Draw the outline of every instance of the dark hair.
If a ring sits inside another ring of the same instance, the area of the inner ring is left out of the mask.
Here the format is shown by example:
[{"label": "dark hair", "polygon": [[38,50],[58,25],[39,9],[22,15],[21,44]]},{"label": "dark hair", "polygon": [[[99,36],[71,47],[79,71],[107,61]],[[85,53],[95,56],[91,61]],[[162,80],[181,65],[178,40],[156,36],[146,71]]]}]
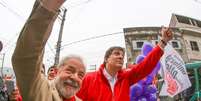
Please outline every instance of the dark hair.
[{"label": "dark hair", "polygon": [[114,50],[119,50],[123,52],[125,55],[125,49],[122,47],[118,46],[115,46],[111,47],[105,52],[104,61],[103,63],[105,67],[106,63],[106,61],[112,53]]},{"label": "dark hair", "polygon": [[50,67],[49,67],[47,72],[49,73],[49,72],[53,67],[53,69],[57,67],[54,65]]}]

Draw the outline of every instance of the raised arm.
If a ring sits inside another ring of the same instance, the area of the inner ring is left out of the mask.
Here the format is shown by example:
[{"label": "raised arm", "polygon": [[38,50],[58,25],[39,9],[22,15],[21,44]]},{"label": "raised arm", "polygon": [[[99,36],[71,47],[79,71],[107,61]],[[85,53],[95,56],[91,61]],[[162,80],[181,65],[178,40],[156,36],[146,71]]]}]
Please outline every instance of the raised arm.
[{"label": "raised arm", "polygon": [[171,40],[173,38],[173,34],[171,29],[166,27],[162,27],[161,32],[162,36],[161,39],[158,44],[148,55],[143,61],[136,65],[130,65],[132,69],[129,71],[128,72],[128,76],[130,79],[132,85],[134,83],[137,82],[145,77],[152,72],[152,71],[156,65],[158,61],[159,61],[163,54],[164,47],[166,46],[167,42]]},{"label": "raised arm", "polygon": [[41,78],[40,70],[42,66],[43,54],[45,45],[50,34],[52,30],[53,24],[58,14],[59,8],[65,0],[36,0],[35,5],[34,3],[33,9],[30,15],[30,16],[24,26],[17,41],[16,47],[12,57],[12,63],[19,87],[20,90],[23,97],[23,99],[28,99],[27,98],[32,95],[30,94],[32,89],[36,89],[34,87]]}]

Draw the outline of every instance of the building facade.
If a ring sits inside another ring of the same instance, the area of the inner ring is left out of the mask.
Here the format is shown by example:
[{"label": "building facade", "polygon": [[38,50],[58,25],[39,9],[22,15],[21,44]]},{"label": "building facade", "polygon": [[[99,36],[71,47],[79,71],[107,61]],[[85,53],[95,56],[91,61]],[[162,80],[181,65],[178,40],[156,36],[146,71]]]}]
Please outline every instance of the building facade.
[{"label": "building facade", "polygon": [[188,17],[183,16],[179,15],[173,14],[170,22],[170,26],[173,27],[180,29],[182,34],[182,38],[183,38],[185,43],[184,44],[185,46],[184,47],[186,50],[186,54],[188,58],[188,61],[187,62],[201,61],[201,21]]},{"label": "building facade", "polygon": [[[173,14],[170,23],[170,28],[171,26],[174,34],[173,40],[168,43],[171,44],[181,56],[185,62],[186,63],[188,63],[196,61],[201,61],[201,21],[191,18],[179,15]],[[155,46],[160,39],[161,33],[160,34],[161,27],[134,27],[132,28],[124,28],[124,32],[125,40],[127,55],[127,60],[129,64],[131,63],[135,63],[135,59],[140,53],[142,46],[144,42],[151,42]]]},{"label": "building facade", "polygon": [[[169,27],[171,27],[174,35],[173,40],[172,40],[168,43],[173,46],[173,47],[180,55],[183,59],[185,63],[192,63],[197,61],[201,61],[201,21],[188,17],[175,14],[172,14],[172,16],[170,22]],[[127,64],[134,64],[138,55],[141,54],[141,49],[144,42],[149,42],[153,44],[154,45],[156,45],[160,39],[161,35],[160,31],[162,27],[134,27],[130,28],[124,28],[125,43],[127,56]],[[191,79],[192,86],[179,96],[173,97],[175,98],[161,97],[161,101],[177,101],[179,98],[179,101],[188,101],[193,95],[195,91],[195,82],[194,71],[192,70],[188,70],[190,81]],[[197,71],[199,72],[199,76],[198,77],[201,77],[201,68]],[[197,81],[201,83],[201,78]]]}]

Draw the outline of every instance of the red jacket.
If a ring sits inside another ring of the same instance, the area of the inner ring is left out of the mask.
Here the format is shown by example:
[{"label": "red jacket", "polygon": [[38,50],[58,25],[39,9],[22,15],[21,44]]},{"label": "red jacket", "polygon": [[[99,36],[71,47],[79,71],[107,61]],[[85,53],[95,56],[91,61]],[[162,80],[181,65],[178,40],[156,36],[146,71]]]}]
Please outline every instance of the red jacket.
[{"label": "red jacket", "polygon": [[101,65],[99,70],[91,73],[86,74],[86,75],[83,80],[82,86],[80,90],[76,95],[84,101],[129,101],[130,99],[129,95],[130,87],[133,84],[142,79],[146,76],[153,70],[160,58],[163,54],[163,52],[159,46],[155,47],[152,52],[150,52],[148,56],[140,63],[136,65],[131,65],[132,67],[131,69],[121,70],[117,73],[117,80],[114,86],[114,92],[113,94],[109,83],[103,73],[104,66],[102,65]]},{"label": "red jacket", "polygon": [[18,97],[17,101],[22,101],[22,96],[21,95],[19,96]]},{"label": "red jacket", "polygon": [[65,99],[62,101],[76,101],[75,96],[74,96],[69,99]]}]

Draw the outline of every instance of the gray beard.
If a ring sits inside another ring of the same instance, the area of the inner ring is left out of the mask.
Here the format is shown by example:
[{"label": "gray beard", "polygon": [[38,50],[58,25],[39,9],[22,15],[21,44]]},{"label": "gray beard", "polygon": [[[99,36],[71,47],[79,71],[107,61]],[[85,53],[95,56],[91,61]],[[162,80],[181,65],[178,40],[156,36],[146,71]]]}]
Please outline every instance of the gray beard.
[{"label": "gray beard", "polygon": [[55,85],[57,90],[59,94],[62,98],[66,98],[67,99],[72,97],[78,92],[79,88],[77,89],[76,89],[69,87],[68,88],[66,87],[65,86],[63,82],[61,81],[59,77],[56,77],[55,80]]}]

